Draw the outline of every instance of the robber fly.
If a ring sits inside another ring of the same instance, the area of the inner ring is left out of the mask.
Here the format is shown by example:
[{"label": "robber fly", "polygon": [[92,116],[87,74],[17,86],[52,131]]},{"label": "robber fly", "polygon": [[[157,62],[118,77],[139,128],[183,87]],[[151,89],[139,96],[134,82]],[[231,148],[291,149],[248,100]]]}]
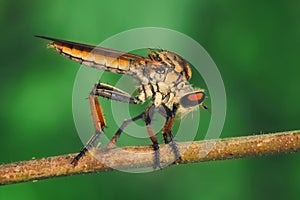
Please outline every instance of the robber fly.
[{"label": "robber fly", "polygon": [[164,142],[171,145],[177,161],[181,160],[172,132],[172,127],[177,110],[186,113],[194,109],[198,106],[207,109],[203,102],[207,96],[203,89],[193,89],[188,81],[191,77],[192,73],[188,62],[178,55],[172,52],[163,50],[150,50],[148,57],[144,57],[132,54],[105,48],[42,36],[37,37],[53,41],[47,46],[53,48],[60,54],[83,65],[94,68],[114,73],[129,75],[138,81],[138,95],[133,97],[128,93],[110,85],[98,82],[93,87],[89,95],[90,108],[95,129],[95,133],[72,161],[75,166],[82,156],[93,147],[94,143],[103,132],[106,125],[101,106],[98,100],[98,96],[125,103],[136,104],[142,103],[151,97],[151,101],[145,111],[129,120],[125,120],[105,147],[110,148],[114,146],[126,126],[132,122],[142,119],[145,123],[147,131],[152,142],[152,146],[154,150],[154,168],[160,167],[159,152],[159,148],[157,138],[154,134],[151,127],[151,123],[154,112],[157,112],[166,118],[162,133]]}]

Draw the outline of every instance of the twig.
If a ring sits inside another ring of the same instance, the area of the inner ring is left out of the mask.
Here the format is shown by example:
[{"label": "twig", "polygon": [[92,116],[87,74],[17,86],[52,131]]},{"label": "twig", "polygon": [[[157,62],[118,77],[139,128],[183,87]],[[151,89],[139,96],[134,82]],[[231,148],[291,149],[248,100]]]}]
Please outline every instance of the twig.
[{"label": "twig", "polygon": [[[70,164],[71,160],[76,154],[70,154],[33,160],[5,164],[0,166],[0,185],[4,185],[23,182],[70,175],[88,173],[107,171],[114,169],[138,169],[144,167],[152,168],[153,164],[153,152],[151,147],[147,146],[132,146],[130,147],[115,148],[107,151],[93,150],[81,159],[76,167]],[[251,136],[222,139],[188,142],[183,142],[177,143],[178,148],[182,156],[182,161],[179,163],[188,163],[227,159],[266,155],[284,153],[296,152],[300,151],[300,130],[295,131],[285,132],[271,134],[255,135]],[[161,165],[164,166],[170,163],[174,163],[174,156],[172,149],[169,145],[160,145],[160,153]],[[100,161],[94,158],[100,158]]]}]

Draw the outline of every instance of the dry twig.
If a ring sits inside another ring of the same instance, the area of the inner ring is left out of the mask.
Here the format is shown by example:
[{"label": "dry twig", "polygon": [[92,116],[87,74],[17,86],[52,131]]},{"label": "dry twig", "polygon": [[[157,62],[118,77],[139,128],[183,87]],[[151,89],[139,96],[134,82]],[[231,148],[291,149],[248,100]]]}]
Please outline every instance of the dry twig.
[{"label": "dry twig", "polygon": [[[147,146],[133,146],[129,147],[125,147],[112,149],[108,151],[94,150],[89,153],[81,159],[76,167],[70,164],[71,160],[76,154],[70,154],[51,157],[34,160],[25,161],[6,164],[0,166],[0,185],[4,185],[16,183],[70,175],[106,171],[114,169],[121,169],[125,170],[130,169],[136,170],[142,168],[153,166],[153,152],[151,147]],[[227,159],[266,155],[284,153],[296,152],[300,151],[300,130],[295,131],[240,137],[221,139],[190,142],[183,142],[177,143],[180,152],[182,156],[182,163],[188,163]],[[160,153],[161,165],[165,166],[174,162],[174,155],[169,145],[160,145]],[[100,161],[95,159],[96,156]]]}]

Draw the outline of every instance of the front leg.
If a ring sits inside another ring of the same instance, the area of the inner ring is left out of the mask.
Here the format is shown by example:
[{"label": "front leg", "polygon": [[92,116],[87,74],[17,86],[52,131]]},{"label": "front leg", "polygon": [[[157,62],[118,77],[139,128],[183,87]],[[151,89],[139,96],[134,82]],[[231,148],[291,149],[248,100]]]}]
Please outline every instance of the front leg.
[{"label": "front leg", "polygon": [[[175,155],[176,161],[174,162],[178,162],[181,161],[181,157],[172,133],[172,129],[175,117],[178,107],[178,105],[174,104],[172,110],[167,107],[164,103],[162,108],[160,108],[159,113],[166,118],[162,133],[164,140],[165,144],[170,144],[170,145],[172,148]],[[170,142],[168,138],[168,136],[170,138]]]}]

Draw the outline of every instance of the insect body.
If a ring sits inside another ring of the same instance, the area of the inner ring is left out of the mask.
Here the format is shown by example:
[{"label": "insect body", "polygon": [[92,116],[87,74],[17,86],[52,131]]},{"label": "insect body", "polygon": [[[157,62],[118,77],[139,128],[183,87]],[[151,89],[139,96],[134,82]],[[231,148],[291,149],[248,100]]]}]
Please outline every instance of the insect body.
[{"label": "insect body", "polygon": [[181,57],[173,52],[165,51],[156,51],[152,50],[148,55],[148,57],[144,57],[119,51],[83,44],[41,36],[36,36],[53,41],[48,46],[54,48],[62,55],[68,58],[86,66],[114,73],[128,75],[136,79],[139,85],[138,90],[138,95],[134,98],[124,91],[109,85],[101,83],[95,84],[89,96],[90,106],[95,129],[95,133],[89,141],[72,162],[76,165],[80,158],[90,149],[101,133],[106,125],[102,110],[97,97],[99,96],[118,101],[135,104],[142,103],[148,98],[152,99],[151,103],[143,113],[129,120],[125,120],[106,147],[113,147],[125,127],[131,122],[141,119],[145,121],[147,130],[152,141],[155,154],[155,159],[154,168],[159,167],[159,148],[156,136],[152,133],[151,122],[154,112],[158,112],[166,118],[162,133],[165,143],[170,143],[173,149],[177,159],[181,159],[172,135],[172,129],[174,118],[178,110],[184,113],[188,112],[199,106],[206,108],[203,102],[206,97],[204,90],[196,90],[192,88],[188,81],[191,77],[192,73],[189,64]]}]

